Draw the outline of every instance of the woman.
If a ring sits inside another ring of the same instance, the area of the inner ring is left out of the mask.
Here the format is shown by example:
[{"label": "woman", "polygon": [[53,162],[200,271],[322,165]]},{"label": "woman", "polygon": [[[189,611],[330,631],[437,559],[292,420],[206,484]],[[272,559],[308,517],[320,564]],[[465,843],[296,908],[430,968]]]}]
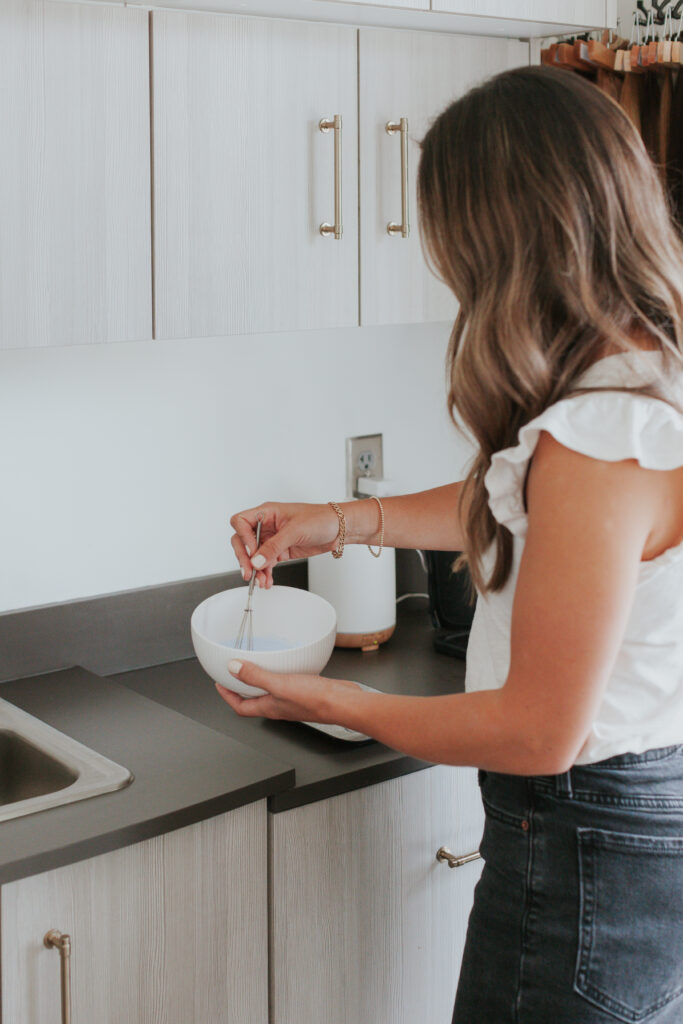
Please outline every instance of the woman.
[{"label": "woman", "polygon": [[[477,766],[486,812],[483,873],[476,890],[455,1004],[453,1024],[606,1024],[615,1020],[670,1024],[683,1018],[683,254],[655,171],[635,130],[617,105],[581,77],[543,67],[504,72],[443,111],[424,139],[418,181],[423,240],[432,266],[460,301],[448,355],[450,413],[472,433],[479,449],[464,482],[384,501],[387,545],[463,551],[480,596],[468,650],[466,693],[436,698],[412,698],[361,692],[353,682],[268,673],[244,661],[230,665],[235,677],[269,691],[249,700],[223,689],[222,697],[240,715],[340,723],[429,762]],[[256,570],[260,586],[270,586],[275,562],[337,549],[341,521],[331,506],[268,503],[233,516],[233,545],[246,580]],[[379,524],[376,501],[343,503],[347,543],[375,543]],[[255,523],[262,516],[262,545],[255,551]]]}]

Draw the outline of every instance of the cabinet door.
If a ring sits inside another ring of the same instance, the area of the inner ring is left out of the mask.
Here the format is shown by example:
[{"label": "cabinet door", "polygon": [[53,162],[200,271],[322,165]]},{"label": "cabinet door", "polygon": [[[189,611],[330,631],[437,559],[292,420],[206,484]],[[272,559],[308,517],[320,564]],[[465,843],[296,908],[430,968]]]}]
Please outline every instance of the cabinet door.
[{"label": "cabinet door", "polygon": [[[359,57],[360,67],[361,305],[361,324],[368,325],[453,319],[457,307],[451,292],[428,271],[421,251],[416,204],[416,174],[419,158],[419,143],[434,116],[471,86],[496,72],[529,62],[529,43],[502,39],[387,30],[364,29],[360,31]],[[403,116],[408,118],[408,183],[409,237],[387,233],[388,222],[402,223],[401,134],[388,135],[386,122],[398,123]]]},{"label": "cabinet door", "polygon": [[341,2],[361,4],[364,6],[370,6],[377,7],[377,6],[409,9],[430,10],[430,0],[341,0]]},{"label": "cabinet door", "polygon": [[475,0],[432,0],[432,10],[462,14],[474,14],[491,17],[582,26],[607,26],[607,10],[610,0],[579,0]]},{"label": "cabinet door", "polygon": [[227,1021],[267,1024],[267,946],[266,809],[264,800],[176,832],[2,887],[2,1021],[26,1024],[57,1024],[61,1021],[59,953],[44,948],[43,937],[52,928],[69,934],[72,940],[71,977],[74,1022],[93,1024],[210,1024]]},{"label": "cabinet door", "polygon": [[[357,238],[357,38],[355,29],[272,19],[154,11],[153,18],[154,142],[156,302],[156,337],[167,338],[220,335],[358,324]],[[321,133],[319,121],[342,115],[342,239],[320,235],[320,224],[334,220],[335,142],[333,132]]]},{"label": "cabinet door", "polygon": [[0,7],[0,135],[3,153],[0,174],[0,348],[9,348],[132,340],[151,337],[151,267],[149,97],[147,15],[141,10],[21,0],[2,0]]},{"label": "cabinet door", "polygon": [[271,939],[271,1024],[293,1024],[323,1020],[330,1024],[410,1024],[450,1020],[474,886],[480,874],[481,860],[453,869],[436,861],[436,851],[444,844],[457,855],[477,850],[483,829],[483,816],[474,769],[435,767],[384,783],[272,816],[270,835],[272,872]]}]

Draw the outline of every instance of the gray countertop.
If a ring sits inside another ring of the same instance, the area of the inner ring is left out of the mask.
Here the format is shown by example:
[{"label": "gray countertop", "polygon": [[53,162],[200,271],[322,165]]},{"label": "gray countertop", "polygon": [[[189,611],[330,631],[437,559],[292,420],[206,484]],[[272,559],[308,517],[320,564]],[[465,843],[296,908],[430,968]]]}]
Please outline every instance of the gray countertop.
[{"label": "gray countertop", "polygon": [[[213,684],[194,658],[120,674],[104,679],[79,667],[20,679],[0,685],[0,696],[133,772],[135,781],[125,789],[0,823],[0,884],[72,863],[170,831],[263,798],[274,813],[397,777],[427,767],[427,763],[404,755],[374,741],[351,743],[338,740],[298,723],[239,718],[218,696]],[[460,692],[464,689],[464,663],[432,650],[433,631],[424,600],[411,599],[400,606],[396,634],[375,653],[335,649],[325,675],[357,680],[389,693],[426,696]]]},{"label": "gray countertop", "polygon": [[[355,743],[335,739],[299,723],[239,718],[217,694],[213,683],[194,658],[112,676],[118,682],[224,735],[240,741],[255,750],[295,768],[295,785],[269,795],[269,810],[277,812],[383,781],[424,768],[427,763],[399,753],[375,741]],[[353,650],[335,649],[324,674],[330,677],[358,680],[385,692],[407,695],[430,696],[464,691],[464,661],[434,652],[432,642],[434,633],[424,599],[411,598],[399,605],[396,633],[379,650],[366,654]]]},{"label": "gray countertop", "polygon": [[0,884],[92,857],[196,822],[268,796],[294,783],[293,768],[140,696],[128,689],[77,667],[0,685],[0,696],[132,771],[135,780],[124,789],[0,823]]}]

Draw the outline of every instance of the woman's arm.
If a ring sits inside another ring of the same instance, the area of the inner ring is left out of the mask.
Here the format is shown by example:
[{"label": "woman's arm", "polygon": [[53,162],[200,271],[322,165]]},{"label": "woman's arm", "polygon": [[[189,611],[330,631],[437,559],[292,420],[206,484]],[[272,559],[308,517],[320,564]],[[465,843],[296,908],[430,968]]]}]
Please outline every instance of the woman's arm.
[{"label": "woman's arm", "polygon": [[[257,571],[257,581],[260,586],[272,586],[272,569],[279,562],[294,558],[307,557],[334,550],[337,546],[339,522],[336,512],[327,504],[281,503],[268,502],[234,515],[230,521],[235,532],[232,538],[232,545],[246,581],[250,579],[253,566]],[[385,513],[384,544],[388,547],[418,548],[453,551],[463,549],[463,537],[458,510],[461,483],[454,483],[431,490],[381,500]],[[370,499],[342,503],[346,524],[346,542],[361,544],[377,543],[380,525],[379,511],[376,501]],[[258,518],[262,521],[261,545],[256,551],[255,534]]]},{"label": "woman's arm", "polygon": [[[460,522],[458,505],[462,482],[457,482],[426,491],[382,499],[385,515],[384,543],[387,547],[430,550],[459,551],[463,549],[464,537]],[[377,503],[371,499],[340,503],[347,522],[347,542],[361,544],[376,543],[379,531],[379,519]]]},{"label": "woman's arm", "polygon": [[641,469],[635,462],[605,463],[579,455],[543,434],[534,457],[527,487],[529,526],[514,601],[509,675],[503,689],[429,698],[400,697],[363,692],[352,683],[301,676],[280,676],[244,663],[238,678],[269,689],[270,695],[246,700],[224,691],[225,698],[239,714],[335,722],[366,733],[400,751],[432,762],[479,767],[512,774],[553,774],[566,770],[575,760],[587,736],[618,653],[633,600],[640,560],[657,552],[651,548],[661,524],[662,509],[677,504],[682,518],[680,484],[672,474]]}]

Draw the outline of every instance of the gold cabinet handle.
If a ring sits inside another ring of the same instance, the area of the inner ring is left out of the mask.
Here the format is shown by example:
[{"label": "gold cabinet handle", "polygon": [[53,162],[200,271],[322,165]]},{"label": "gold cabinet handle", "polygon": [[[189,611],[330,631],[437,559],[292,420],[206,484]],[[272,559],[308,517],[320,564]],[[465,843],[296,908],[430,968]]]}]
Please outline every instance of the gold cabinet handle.
[{"label": "gold cabinet handle", "polygon": [[44,936],[44,945],[48,948],[55,948],[59,951],[60,957],[61,991],[61,1010],[62,1024],[71,1024],[71,995],[70,972],[71,942],[70,936],[53,929]]},{"label": "gold cabinet handle", "polygon": [[404,238],[408,238],[410,229],[409,221],[408,142],[408,117],[401,117],[399,122],[387,122],[385,127],[387,134],[392,135],[400,132],[401,154],[401,186],[402,208],[402,222],[398,224],[394,222],[388,222],[387,231],[391,236],[399,234]]},{"label": "gold cabinet handle", "polygon": [[436,854],[436,861],[448,863],[449,868],[455,868],[481,858],[481,854],[478,850],[466,855],[458,856],[454,855],[448,848],[441,846]]},{"label": "gold cabinet handle", "polygon": [[321,132],[327,133],[332,130],[334,131],[334,224],[324,223],[320,225],[320,233],[324,236],[334,235],[335,240],[341,240],[343,232],[342,219],[342,171],[341,167],[342,155],[342,116],[336,113],[332,119],[320,119],[319,128]]}]

